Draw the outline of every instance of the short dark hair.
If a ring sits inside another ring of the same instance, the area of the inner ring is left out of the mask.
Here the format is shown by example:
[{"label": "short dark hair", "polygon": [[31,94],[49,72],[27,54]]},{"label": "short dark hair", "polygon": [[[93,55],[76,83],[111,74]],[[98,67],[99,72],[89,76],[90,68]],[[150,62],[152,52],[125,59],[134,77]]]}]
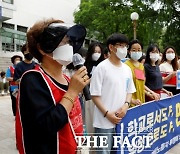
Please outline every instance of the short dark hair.
[{"label": "short dark hair", "polygon": [[130,41],[128,45],[129,45],[128,48],[129,51],[134,43],[135,45],[136,43],[140,45],[143,50],[143,45],[139,40],[135,39],[135,40]]},{"label": "short dark hair", "polygon": [[0,73],[1,77],[5,76],[6,73],[3,71]]},{"label": "short dark hair", "polygon": [[108,55],[109,51],[107,47],[104,49],[104,54],[107,55]]},{"label": "short dark hair", "polygon": [[109,46],[110,44],[115,45],[117,43],[127,43],[128,45],[128,41],[129,42],[127,37],[123,34],[117,33],[113,33],[115,34],[110,35],[107,40],[106,44],[109,50]]}]

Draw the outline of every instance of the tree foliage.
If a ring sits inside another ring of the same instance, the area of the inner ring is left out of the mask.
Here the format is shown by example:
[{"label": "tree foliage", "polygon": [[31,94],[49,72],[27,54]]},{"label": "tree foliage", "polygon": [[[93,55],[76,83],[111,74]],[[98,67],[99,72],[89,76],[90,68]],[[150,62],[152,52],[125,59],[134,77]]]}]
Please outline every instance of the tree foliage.
[{"label": "tree foliage", "polygon": [[162,8],[162,15],[164,15],[164,18],[166,30],[164,34],[162,39],[163,41],[163,45],[165,46],[169,45],[173,45],[177,50],[180,55],[180,1],[178,0],[162,0],[161,2],[163,7]]},{"label": "tree foliage", "polygon": [[139,18],[137,28],[137,38],[146,46],[151,43],[155,43],[159,45],[164,47],[169,44],[174,45],[178,50],[180,47],[180,34],[180,1],[178,0],[82,0],[80,6],[79,11],[74,13],[75,18],[75,22],[83,24],[87,28],[88,32],[88,37],[104,42],[110,34],[117,32],[126,34],[131,41],[133,38],[133,26],[132,22],[129,15],[133,12],[137,12],[139,14]]}]

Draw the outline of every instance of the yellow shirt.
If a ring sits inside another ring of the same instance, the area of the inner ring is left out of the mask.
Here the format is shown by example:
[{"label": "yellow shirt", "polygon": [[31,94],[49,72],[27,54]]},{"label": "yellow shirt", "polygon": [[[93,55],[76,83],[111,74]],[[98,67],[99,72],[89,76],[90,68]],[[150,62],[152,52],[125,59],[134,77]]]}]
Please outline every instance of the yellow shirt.
[{"label": "yellow shirt", "polygon": [[[140,77],[141,76],[145,76],[144,73],[145,75],[144,71],[144,67],[142,63],[139,63],[139,67],[134,66],[132,62],[129,60],[128,60],[124,63],[127,64],[131,69],[133,78],[134,84],[136,88],[136,92],[132,94],[132,99],[139,99],[143,104],[145,101],[145,77],[144,79],[140,79],[137,74],[137,73],[135,75],[135,71],[138,72],[136,71],[140,72],[138,74],[141,73]],[[130,107],[135,106],[134,104],[131,104]]]}]

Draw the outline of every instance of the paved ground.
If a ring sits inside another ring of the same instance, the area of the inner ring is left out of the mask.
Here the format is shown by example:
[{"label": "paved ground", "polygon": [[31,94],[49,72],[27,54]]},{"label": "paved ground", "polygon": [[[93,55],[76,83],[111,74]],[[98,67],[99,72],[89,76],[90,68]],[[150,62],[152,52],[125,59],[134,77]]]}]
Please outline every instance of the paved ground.
[{"label": "paved ground", "polygon": [[[0,96],[0,154],[18,154],[17,149],[16,151],[15,140],[15,136],[14,123],[15,121],[12,112],[11,105],[10,96]],[[180,154],[180,143],[178,144],[170,150],[167,154]]]},{"label": "paved ground", "polygon": [[14,125],[15,121],[14,117],[12,113],[11,105],[10,96],[0,96],[0,154],[18,154],[18,153],[16,149],[15,142],[15,134]]}]

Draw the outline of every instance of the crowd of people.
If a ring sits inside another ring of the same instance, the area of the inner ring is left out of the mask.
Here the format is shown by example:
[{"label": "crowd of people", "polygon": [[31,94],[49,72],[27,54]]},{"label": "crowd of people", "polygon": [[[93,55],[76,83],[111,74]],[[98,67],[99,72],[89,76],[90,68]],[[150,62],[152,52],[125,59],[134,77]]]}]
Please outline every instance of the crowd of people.
[{"label": "crowd of people", "polygon": [[[180,67],[178,61],[178,56],[174,47],[170,46],[166,47],[162,54],[157,44],[152,44],[148,46],[147,51],[143,51],[143,44],[138,40],[133,40],[129,42],[128,38],[124,34],[114,33],[107,38],[106,47],[98,42],[93,42],[89,44],[87,51],[81,48],[86,35],[86,28],[80,24],[69,27],[60,20],[48,19],[36,23],[27,31],[27,42],[22,48],[22,52],[24,56],[24,61],[21,56],[15,55],[11,58],[12,66],[9,67],[6,72],[1,72],[0,88],[1,94],[9,91],[12,102],[12,110],[15,117],[16,129],[16,142],[19,153],[32,153],[30,154],[39,153],[47,154],[62,153],[74,153],[77,149],[77,145],[74,139],[75,135],[81,135],[85,132],[90,135],[95,134],[99,136],[108,135],[108,147],[98,149],[96,153],[111,153],[113,142],[113,135],[115,132],[115,127],[125,116],[129,108],[151,101],[173,96],[180,93],[176,88],[176,72]],[[73,53],[79,53],[84,59],[83,65],[79,68],[74,67],[72,61]],[[88,100],[84,99],[83,89],[86,85],[91,96]],[[33,57],[39,62],[34,62]]]}]

